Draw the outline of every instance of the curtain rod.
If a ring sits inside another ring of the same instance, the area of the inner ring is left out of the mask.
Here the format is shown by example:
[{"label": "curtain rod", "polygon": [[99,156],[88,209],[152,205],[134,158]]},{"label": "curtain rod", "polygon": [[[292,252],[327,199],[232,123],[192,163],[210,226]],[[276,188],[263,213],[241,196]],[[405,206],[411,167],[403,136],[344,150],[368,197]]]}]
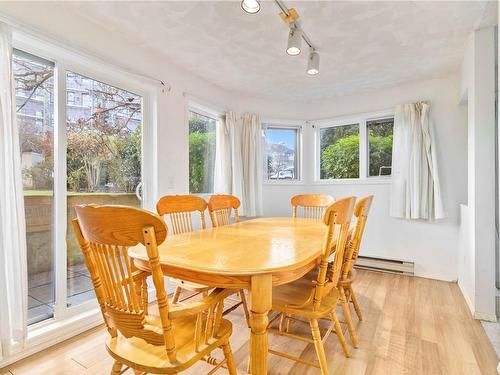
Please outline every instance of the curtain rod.
[{"label": "curtain rod", "polygon": [[58,47],[72,52],[78,55],[82,55],[98,60],[102,63],[116,67],[129,74],[157,83],[162,86],[162,92],[171,92],[171,85],[163,79],[159,79],[145,74],[135,72],[135,71],[127,67],[119,65],[115,65],[109,62],[103,57],[91,53],[81,52],[77,49],[68,46],[35,27],[26,26],[10,18],[4,16],[0,14],[0,21],[6,24],[12,28],[20,31],[32,37],[57,46]]}]

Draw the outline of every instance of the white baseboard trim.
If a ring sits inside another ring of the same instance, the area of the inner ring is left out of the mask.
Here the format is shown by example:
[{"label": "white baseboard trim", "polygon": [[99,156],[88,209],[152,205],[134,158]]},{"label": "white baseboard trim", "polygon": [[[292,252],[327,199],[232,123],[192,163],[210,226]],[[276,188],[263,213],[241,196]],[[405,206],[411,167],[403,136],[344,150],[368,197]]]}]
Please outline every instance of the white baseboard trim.
[{"label": "white baseboard trim", "polygon": [[475,319],[491,322],[497,322],[497,318],[496,314],[483,313],[479,312],[476,311],[473,315]]}]

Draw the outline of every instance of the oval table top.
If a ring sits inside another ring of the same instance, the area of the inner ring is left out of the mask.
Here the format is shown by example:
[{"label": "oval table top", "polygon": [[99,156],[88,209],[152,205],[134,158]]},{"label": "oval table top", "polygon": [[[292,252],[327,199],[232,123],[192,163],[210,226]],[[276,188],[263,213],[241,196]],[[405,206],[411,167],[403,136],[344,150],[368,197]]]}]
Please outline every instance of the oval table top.
[{"label": "oval table top", "polygon": [[[248,276],[289,270],[309,264],[320,256],[326,227],[322,222],[311,219],[283,217],[253,219],[234,224],[183,234],[170,236],[159,246],[160,264],[202,273],[235,276]],[[145,247],[141,244],[129,249],[129,256],[138,260],[148,260]]]}]

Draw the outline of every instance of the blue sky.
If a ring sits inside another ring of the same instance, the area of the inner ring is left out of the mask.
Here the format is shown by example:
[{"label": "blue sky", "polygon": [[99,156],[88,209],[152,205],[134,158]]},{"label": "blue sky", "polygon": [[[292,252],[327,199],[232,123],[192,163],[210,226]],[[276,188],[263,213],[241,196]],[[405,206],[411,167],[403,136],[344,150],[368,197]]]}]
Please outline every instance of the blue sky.
[{"label": "blue sky", "polygon": [[266,129],[266,138],[268,143],[284,143],[288,148],[295,149],[296,145],[296,130],[276,129]]}]

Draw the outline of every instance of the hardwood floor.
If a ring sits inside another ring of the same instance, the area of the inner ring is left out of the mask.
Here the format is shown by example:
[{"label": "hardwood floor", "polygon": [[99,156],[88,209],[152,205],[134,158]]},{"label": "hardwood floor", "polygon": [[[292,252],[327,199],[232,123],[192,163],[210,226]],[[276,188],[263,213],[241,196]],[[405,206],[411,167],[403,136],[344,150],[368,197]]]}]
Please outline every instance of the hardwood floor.
[{"label": "hardwood floor", "polygon": [[[330,374],[418,374],[427,375],[448,374],[453,375],[496,374],[498,359],[480,323],[473,319],[456,284],[414,277],[360,271],[355,286],[359,302],[363,311],[364,321],[360,322],[354,319],[358,331],[359,349],[352,349],[350,358],[344,358],[336,336],[332,334],[325,344]],[[1,370],[0,374],[22,375],[27,374],[71,375],[76,374],[110,374],[112,362],[104,347],[104,329],[100,327],[87,332]],[[241,309],[237,309],[230,317],[234,325],[231,342],[239,374],[246,374],[248,347],[248,337],[246,323]],[[312,345],[282,337],[270,336],[270,348],[277,347],[291,354],[314,360],[316,356]],[[270,355],[269,374],[319,374],[319,370]],[[211,367],[203,362],[184,373],[189,374],[202,374],[208,372]],[[222,369],[217,372],[221,374],[226,372]],[[339,317],[343,319],[339,308]],[[222,353],[213,353],[220,357]]]}]

